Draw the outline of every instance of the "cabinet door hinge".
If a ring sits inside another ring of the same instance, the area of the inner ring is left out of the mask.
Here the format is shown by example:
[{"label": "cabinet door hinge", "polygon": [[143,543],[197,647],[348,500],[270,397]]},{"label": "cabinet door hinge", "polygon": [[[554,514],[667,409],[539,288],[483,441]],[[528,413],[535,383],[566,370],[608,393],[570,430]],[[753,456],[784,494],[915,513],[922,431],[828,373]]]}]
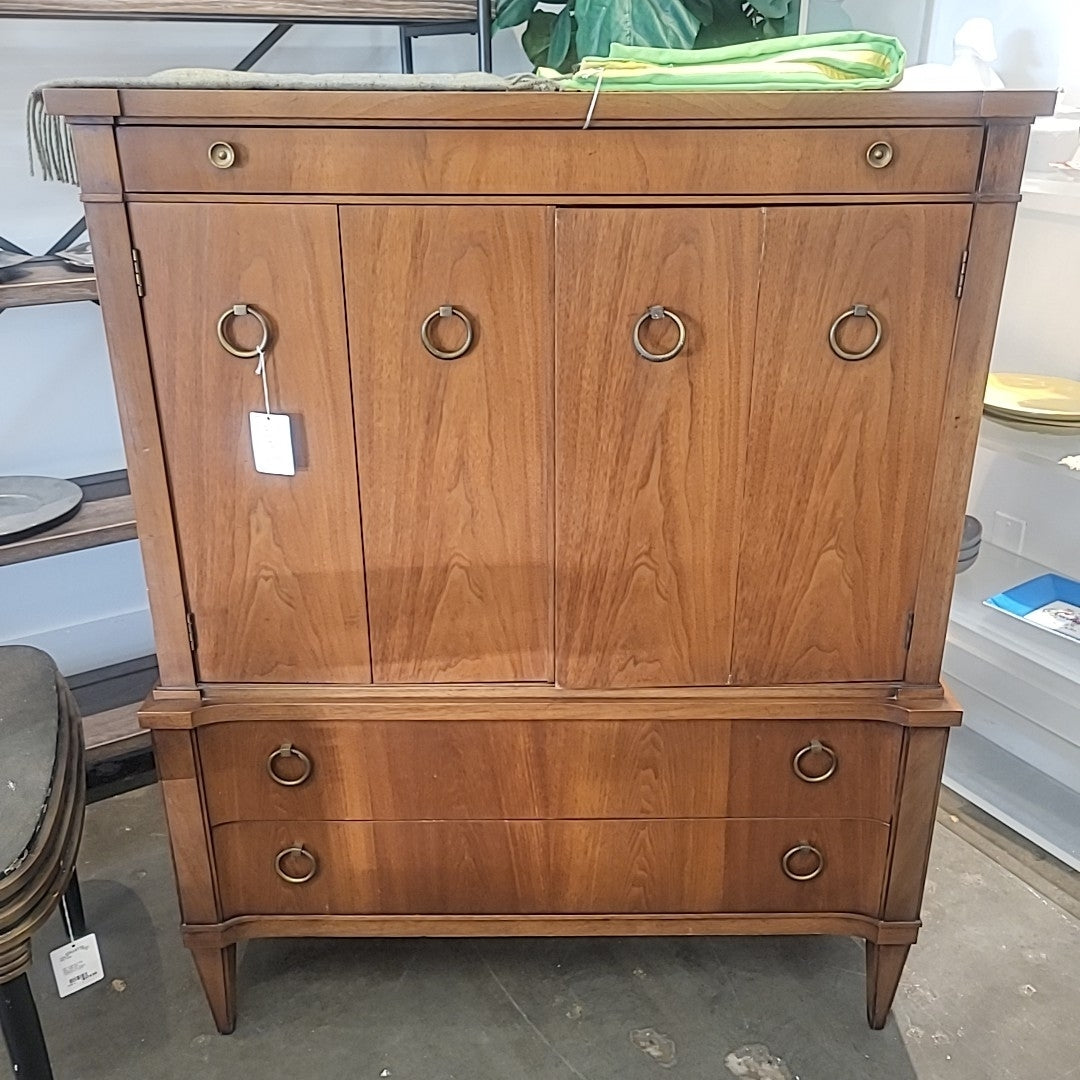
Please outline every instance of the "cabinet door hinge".
[{"label": "cabinet door hinge", "polygon": [[915,615],[913,611],[909,611],[906,621],[904,645],[905,650],[909,649],[912,640],[913,632],[913,627]]},{"label": "cabinet door hinge", "polygon": [[141,257],[138,249],[132,248],[132,258],[137,295],[140,297],[145,297],[145,291],[141,261]]},{"label": "cabinet door hinge", "polygon": [[194,653],[196,649],[197,637],[196,638],[195,618],[193,612],[188,612],[186,616],[187,630],[190,651]]},{"label": "cabinet door hinge", "polygon": [[965,284],[969,255],[969,250],[966,248],[962,254],[956,289],[956,298],[961,298],[963,294]]}]

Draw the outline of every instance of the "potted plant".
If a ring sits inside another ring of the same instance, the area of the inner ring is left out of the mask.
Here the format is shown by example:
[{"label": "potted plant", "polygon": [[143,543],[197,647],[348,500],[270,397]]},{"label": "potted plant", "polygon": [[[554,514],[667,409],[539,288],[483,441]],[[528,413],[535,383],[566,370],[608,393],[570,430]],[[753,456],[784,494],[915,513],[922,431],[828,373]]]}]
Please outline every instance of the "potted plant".
[{"label": "potted plant", "polygon": [[667,48],[711,48],[797,33],[800,0],[602,0],[572,0],[568,3],[549,3],[545,0],[497,0],[495,29],[525,24],[521,42],[534,67],[550,67],[568,73],[584,56],[606,56],[611,42]]}]

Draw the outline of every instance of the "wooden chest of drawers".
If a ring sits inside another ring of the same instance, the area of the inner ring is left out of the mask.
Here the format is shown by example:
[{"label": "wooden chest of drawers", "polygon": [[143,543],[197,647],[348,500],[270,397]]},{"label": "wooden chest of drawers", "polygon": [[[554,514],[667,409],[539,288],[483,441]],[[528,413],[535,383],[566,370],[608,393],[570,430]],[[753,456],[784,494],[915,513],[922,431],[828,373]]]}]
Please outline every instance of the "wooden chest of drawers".
[{"label": "wooden chest of drawers", "polygon": [[[940,659],[965,496],[1030,117],[1052,103],[1041,93],[604,95],[587,131],[584,96],[563,95],[110,90],[50,90],[48,106],[71,117],[146,561],[162,681],[141,715],[154,734],[185,931],[220,1030],[233,1028],[236,942],[258,936],[344,935],[842,933],[867,939],[869,1022],[883,1025],[917,926],[947,731],[960,715],[939,684]],[[267,408],[290,417],[294,475],[256,471],[246,416]],[[254,363],[263,350],[268,402]]]}]

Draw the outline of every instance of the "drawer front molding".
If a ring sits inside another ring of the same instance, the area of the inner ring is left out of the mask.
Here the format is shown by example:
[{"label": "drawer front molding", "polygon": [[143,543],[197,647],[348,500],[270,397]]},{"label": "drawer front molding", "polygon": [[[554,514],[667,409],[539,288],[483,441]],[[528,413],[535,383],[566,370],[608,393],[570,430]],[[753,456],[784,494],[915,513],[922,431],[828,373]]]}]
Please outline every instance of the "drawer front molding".
[{"label": "drawer front molding", "polygon": [[[595,131],[584,141],[580,132],[549,130],[402,130],[175,126],[119,128],[117,137],[126,190],[135,192],[388,194],[392,195],[579,194],[652,195],[675,194],[820,194],[961,193],[975,190],[983,137],[982,127],[871,127],[867,128]],[[228,144],[235,158],[229,168],[217,168],[208,156],[214,144]],[[868,162],[870,148],[885,141],[894,151],[885,169]]]},{"label": "drawer front molding", "polygon": [[[510,912],[538,914],[684,912],[741,912],[844,911],[876,917],[880,906],[889,830],[886,824],[862,820],[702,819],[608,820],[587,821],[534,821],[246,822],[217,826],[213,832],[225,918],[246,914],[493,914]],[[795,848],[812,848],[820,854],[810,863],[796,862],[797,856],[784,857]]]},{"label": "drawer front molding", "polygon": [[892,817],[903,733],[897,726],[869,721],[776,721],[765,725],[749,721],[533,721],[263,721],[210,725],[197,731],[209,816],[214,824],[243,820],[416,820],[716,817],[865,817],[887,822]]}]

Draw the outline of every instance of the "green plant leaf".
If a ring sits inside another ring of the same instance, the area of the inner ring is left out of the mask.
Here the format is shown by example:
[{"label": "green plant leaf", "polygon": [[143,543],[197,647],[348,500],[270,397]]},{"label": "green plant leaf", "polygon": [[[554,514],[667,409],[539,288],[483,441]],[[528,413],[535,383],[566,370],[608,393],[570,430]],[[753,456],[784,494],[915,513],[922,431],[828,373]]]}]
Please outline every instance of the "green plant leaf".
[{"label": "green plant leaf", "polygon": [[570,49],[572,34],[571,12],[568,4],[557,16],[551,30],[551,34],[547,57],[547,65],[554,68],[559,69],[564,64]]},{"label": "green plant leaf", "polygon": [[792,36],[798,34],[799,18],[799,5],[798,0],[792,0],[785,14],[780,17],[766,17],[761,27],[764,38],[771,39],[786,36]]},{"label": "green plant leaf", "polygon": [[699,21],[702,26],[707,26],[711,24],[714,16],[714,0],[683,0],[683,3],[693,16]]},{"label": "green plant leaf", "polygon": [[546,65],[552,30],[556,17],[553,13],[540,10],[532,12],[521,39],[523,48],[535,68]]},{"label": "green plant leaf", "polygon": [[667,48],[692,48],[702,22],[679,0],[576,0],[575,11],[577,22],[576,49],[580,56],[607,56],[611,42]]},{"label": "green plant leaf", "polygon": [[761,39],[762,29],[754,25],[752,17],[743,11],[739,0],[715,0],[713,21],[708,25],[704,25],[697,36],[694,47],[700,49],[723,47]]},{"label": "green plant leaf", "polygon": [[497,12],[492,24],[492,29],[496,30],[514,26],[526,21],[534,10],[536,0],[504,0],[498,6]]}]

